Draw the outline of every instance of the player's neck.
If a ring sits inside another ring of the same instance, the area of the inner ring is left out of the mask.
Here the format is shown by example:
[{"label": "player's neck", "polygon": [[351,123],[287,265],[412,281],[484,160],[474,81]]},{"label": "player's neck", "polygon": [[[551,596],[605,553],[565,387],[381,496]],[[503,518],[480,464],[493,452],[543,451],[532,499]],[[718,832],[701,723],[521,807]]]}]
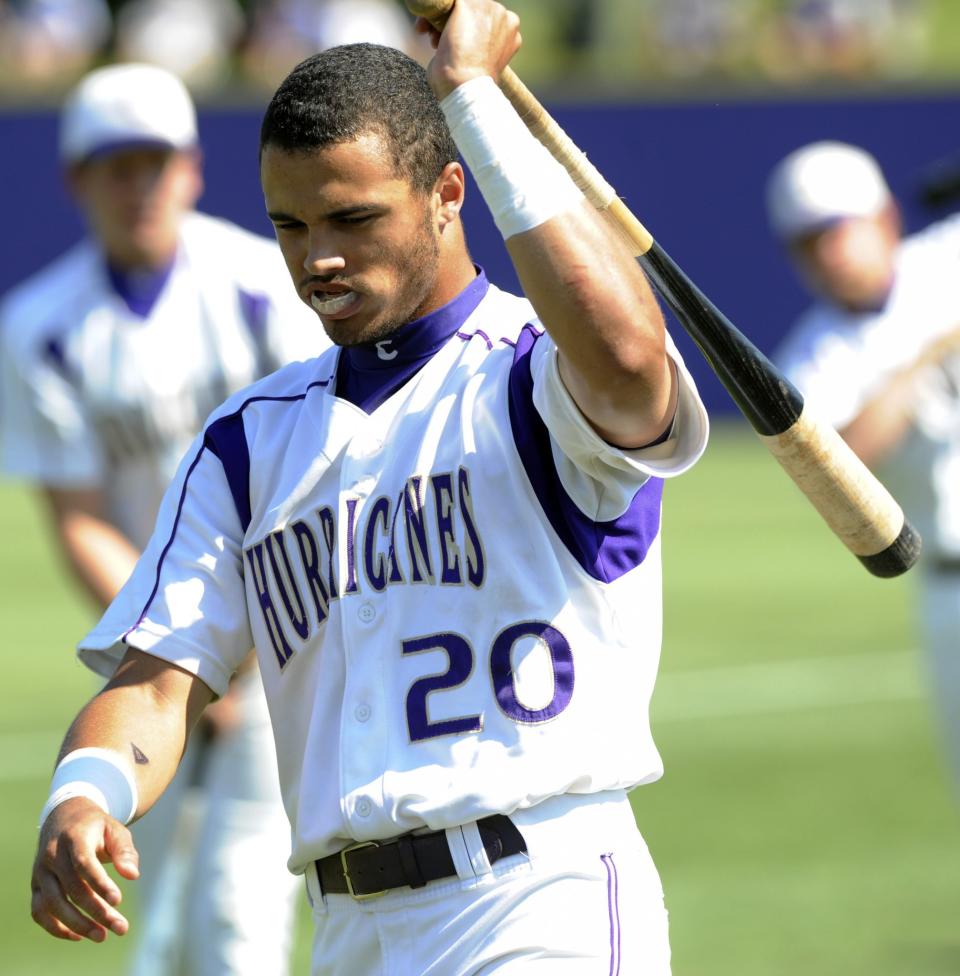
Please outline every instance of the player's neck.
[{"label": "player's neck", "polygon": [[426,313],[446,305],[467,288],[477,275],[477,271],[461,234],[456,247],[448,247],[441,251],[441,262],[434,289]]}]

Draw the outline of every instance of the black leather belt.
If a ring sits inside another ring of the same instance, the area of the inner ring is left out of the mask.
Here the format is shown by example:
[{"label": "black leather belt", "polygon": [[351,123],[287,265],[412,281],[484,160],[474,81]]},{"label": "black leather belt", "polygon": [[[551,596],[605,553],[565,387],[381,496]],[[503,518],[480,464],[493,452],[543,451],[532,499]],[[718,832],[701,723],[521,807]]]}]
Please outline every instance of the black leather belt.
[{"label": "black leather belt", "polygon": [[[409,834],[388,842],[361,842],[315,862],[323,894],[348,894],[357,899],[373,898],[399,887],[419,888],[432,881],[453,876],[457,873],[444,830],[421,834]],[[491,864],[506,856],[527,851],[526,843],[516,826],[505,815],[493,815],[477,821],[481,839]]]}]

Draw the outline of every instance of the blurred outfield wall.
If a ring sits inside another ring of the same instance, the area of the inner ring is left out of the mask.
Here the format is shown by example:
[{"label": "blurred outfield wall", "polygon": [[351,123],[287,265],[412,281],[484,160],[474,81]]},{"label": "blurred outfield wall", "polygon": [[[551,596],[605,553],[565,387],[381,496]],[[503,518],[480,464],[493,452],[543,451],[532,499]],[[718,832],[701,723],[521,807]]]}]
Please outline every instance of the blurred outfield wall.
[{"label": "blurred outfield wall", "polygon": [[[952,157],[960,166],[960,93],[777,100],[662,101],[639,104],[547,104],[557,119],[605,175],[658,240],[724,312],[768,354],[806,301],[768,230],[763,207],[763,184],[769,169],[787,152],[809,140],[829,138],[857,142],[877,155],[903,205],[908,229],[916,229],[949,210],[928,208],[920,199],[922,180],[933,162]],[[56,158],[56,119],[53,111],[7,111],[0,113],[2,243],[0,247],[0,293],[57,254],[82,233],[62,184]],[[258,182],[256,148],[261,107],[246,109],[201,109],[200,130],[205,152],[206,190],[200,206],[269,235]],[[465,216],[472,253],[495,282],[514,288],[515,281],[505,250],[477,194],[472,194]],[[677,325],[672,329],[713,413],[732,412],[733,404]]]}]

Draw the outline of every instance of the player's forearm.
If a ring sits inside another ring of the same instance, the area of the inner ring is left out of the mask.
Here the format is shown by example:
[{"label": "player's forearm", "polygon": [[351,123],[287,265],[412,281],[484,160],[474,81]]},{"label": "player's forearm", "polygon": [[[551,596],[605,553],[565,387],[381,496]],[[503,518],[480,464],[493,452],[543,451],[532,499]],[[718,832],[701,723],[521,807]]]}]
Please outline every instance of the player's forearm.
[{"label": "player's forearm", "polygon": [[139,800],[136,813],[138,818],[152,807],[172,779],[180,762],[190,732],[212,694],[198,679],[140,652],[130,650],[106,687],[84,707],[73,722],[65,738],[58,760],[78,749],[92,747],[111,750],[126,760],[136,782]]},{"label": "player's forearm", "polygon": [[663,317],[646,280],[630,253],[583,197],[561,165],[529,131],[489,75],[479,75],[459,84],[440,102],[452,134],[504,238],[526,294],[560,350],[561,374],[580,409],[606,439],[626,447],[639,447],[656,439],[670,423],[675,396],[673,371],[666,354]]}]

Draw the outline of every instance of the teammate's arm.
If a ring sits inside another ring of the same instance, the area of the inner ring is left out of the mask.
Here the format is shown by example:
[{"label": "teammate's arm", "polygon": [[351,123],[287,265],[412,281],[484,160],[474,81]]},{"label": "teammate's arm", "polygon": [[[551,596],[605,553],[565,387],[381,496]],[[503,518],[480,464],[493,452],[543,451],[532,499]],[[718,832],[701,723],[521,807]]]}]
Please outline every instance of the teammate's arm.
[{"label": "teammate's arm", "polygon": [[[561,377],[583,413],[606,440],[625,448],[641,447],[658,438],[670,424],[677,403],[676,377],[666,351],[663,316],[642,271],[624,246],[585,200],[528,230],[507,238],[507,246],[525,293],[559,349]],[[437,51],[428,71],[433,88],[441,100],[463,83],[485,75],[496,78],[519,47],[518,19],[498,4],[480,0],[458,1],[437,45]]]},{"label": "teammate's arm", "polygon": [[139,552],[123,533],[106,519],[103,492],[98,488],[66,488],[46,484],[41,490],[58,543],[74,575],[94,601],[103,609],[108,606],[131,574],[139,556]]},{"label": "teammate's arm", "polygon": [[882,462],[898,447],[913,425],[917,401],[922,392],[921,387],[930,368],[941,365],[945,359],[960,352],[960,326],[946,333],[925,347],[917,358],[905,368],[892,375],[863,406],[852,420],[838,432],[866,465],[873,466]]},{"label": "teammate's arm", "polygon": [[[190,732],[214,694],[201,679],[148,654],[130,648],[105,688],[80,711],[67,733],[58,759],[86,746],[110,750],[126,760],[137,784],[138,802],[135,819],[147,812],[170,782],[182,756]],[[42,826],[32,874],[32,918],[54,937],[74,941],[85,937],[100,943],[109,930],[124,935],[129,924],[116,908],[121,902],[121,891],[102,866],[112,862],[121,876],[130,880],[138,877],[138,856],[128,829],[86,797],[74,797],[54,808]]]},{"label": "teammate's arm", "polygon": [[[95,488],[73,489],[45,486],[42,490],[59,544],[75,576],[103,610],[109,605],[132,573],[140,554],[123,533],[104,517],[104,501],[102,491]],[[239,692],[235,682],[231,682],[229,690],[203,713],[203,721],[210,735],[217,736],[229,733],[239,722]],[[256,666],[255,652],[251,651],[237,672],[241,673]]]}]

